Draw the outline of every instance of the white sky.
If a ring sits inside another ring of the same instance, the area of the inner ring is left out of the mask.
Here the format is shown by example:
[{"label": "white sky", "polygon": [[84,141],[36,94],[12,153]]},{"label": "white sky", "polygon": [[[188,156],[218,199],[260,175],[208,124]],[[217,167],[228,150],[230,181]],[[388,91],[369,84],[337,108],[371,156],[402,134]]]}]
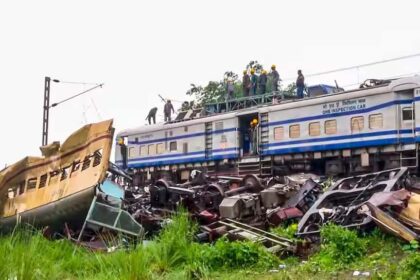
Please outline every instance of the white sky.
[{"label": "white sky", "polygon": [[[60,105],[50,111],[50,141],[63,139],[85,123],[112,118],[117,131],[143,124],[149,109],[156,105],[162,113],[162,104],[156,94],[176,100],[183,100],[190,83],[203,84],[210,80],[220,80],[227,69],[239,74],[250,60],[257,60],[267,68],[273,63],[277,65],[281,77],[295,77],[299,67],[306,74],[416,53],[420,53],[420,1],[304,1],[232,1],[225,0],[131,1],[80,0],[66,1],[13,1],[1,0],[0,5],[0,118],[1,122],[0,169],[6,164],[10,164],[27,155],[40,155],[44,77],[48,76],[65,81],[105,82],[104,88]],[[335,78],[341,86],[361,82],[367,78],[380,78],[420,72],[420,57],[387,64],[307,79],[307,84],[322,83],[332,84]],[[51,103],[56,102],[90,87],[81,85],[51,84]]]}]

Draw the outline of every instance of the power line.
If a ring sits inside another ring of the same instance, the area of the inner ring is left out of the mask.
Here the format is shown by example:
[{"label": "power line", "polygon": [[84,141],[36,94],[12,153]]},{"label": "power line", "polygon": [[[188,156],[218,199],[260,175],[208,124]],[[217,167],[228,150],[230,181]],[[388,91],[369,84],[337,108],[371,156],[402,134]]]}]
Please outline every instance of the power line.
[{"label": "power line", "polygon": [[52,104],[51,107],[54,107],[62,103],[72,99],[86,93],[95,89],[99,87],[101,87],[101,89],[104,84],[102,83],[100,84],[99,84],[78,94],[74,95],[59,102],[55,103]]},{"label": "power line", "polygon": [[86,85],[99,85],[98,83],[84,82],[67,81],[57,80],[59,79],[57,79],[52,80],[57,83],[70,84]]},{"label": "power line", "polygon": [[[409,73],[401,74],[400,75],[385,77],[381,79],[392,79],[399,78],[407,76],[411,76],[420,74],[420,72],[413,72]],[[352,84],[347,84],[342,86],[343,88],[345,87],[349,87],[357,85],[360,85],[360,83],[354,83]]]},{"label": "power line", "polygon": [[[387,59],[382,60],[363,64],[348,67],[344,67],[325,71],[316,73],[306,74],[305,77],[312,77],[317,76],[339,72],[355,69],[371,66],[379,64],[391,62],[406,59],[412,58],[420,56],[420,53],[415,53],[417,54],[414,54],[403,56]],[[296,78],[287,78],[282,80],[284,81],[294,80]]]}]

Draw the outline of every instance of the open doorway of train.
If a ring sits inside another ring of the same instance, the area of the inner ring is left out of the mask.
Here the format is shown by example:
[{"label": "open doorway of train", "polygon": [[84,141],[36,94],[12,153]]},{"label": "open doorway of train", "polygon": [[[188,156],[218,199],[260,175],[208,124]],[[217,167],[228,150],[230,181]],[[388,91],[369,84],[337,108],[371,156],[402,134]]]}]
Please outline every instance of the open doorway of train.
[{"label": "open doorway of train", "polygon": [[239,137],[239,145],[241,153],[241,156],[256,156],[258,153],[258,121],[259,123],[258,113],[249,114],[238,116],[238,121],[239,131],[238,129]]}]

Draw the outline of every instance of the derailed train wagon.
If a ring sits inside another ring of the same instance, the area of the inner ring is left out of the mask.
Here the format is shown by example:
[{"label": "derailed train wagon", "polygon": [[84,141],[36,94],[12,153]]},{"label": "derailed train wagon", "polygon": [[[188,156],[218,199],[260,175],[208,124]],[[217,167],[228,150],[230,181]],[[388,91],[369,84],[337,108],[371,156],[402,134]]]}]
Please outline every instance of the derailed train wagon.
[{"label": "derailed train wagon", "polygon": [[8,231],[12,229],[19,223],[28,223],[39,227],[46,226],[61,228],[65,222],[69,225],[80,226],[82,225],[99,185],[105,180],[109,162],[113,136],[112,119],[98,123],[87,125],[74,132],[62,145],[58,142],[42,147],[43,157],[27,157],[16,163],[6,168],[0,172],[0,231]]},{"label": "derailed train wagon", "polygon": [[[280,100],[279,104],[255,103],[243,101],[243,108],[222,113],[188,114],[182,119],[172,122],[125,130],[116,135],[126,143],[116,147],[116,160],[118,164],[134,171],[140,178],[170,176],[178,180],[188,178],[190,170],[200,168],[211,174],[256,174],[269,176],[276,172],[287,171],[312,171],[327,175],[362,173],[407,166],[418,168],[418,145],[420,137],[420,107],[417,103],[420,99],[420,76],[411,77],[377,82],[373,85],[354,90],[327,94],[296,100]],[[249,126],[249,122],[258,119],[257,137],[253,144],[257,146],[257,152],[251,155]]]}]

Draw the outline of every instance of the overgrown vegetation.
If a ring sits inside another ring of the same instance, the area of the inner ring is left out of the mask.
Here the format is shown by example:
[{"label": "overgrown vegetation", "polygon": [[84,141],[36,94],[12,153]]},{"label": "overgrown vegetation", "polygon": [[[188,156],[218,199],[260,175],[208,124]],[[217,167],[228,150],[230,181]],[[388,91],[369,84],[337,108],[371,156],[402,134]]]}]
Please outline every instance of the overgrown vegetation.
[{"label": "overgrown vegetation", "polygon": [[[369,271],[374,279],[420,279],[420,256],[414,242],[408,247],[396,239],[377,230],[363,236],[358,236],[355,232],[333,225],[325,226],[321,232],[322,243],[318,251],[305,261],[292,257],[282,260],[268,253],[262,246],[249,242],[228,242],[225,238],[219,239],[214,245],[193,242],[196,225],[188,219],[186,213],[181,213],[175,217],[155,239],[149,243],[132,248],[108,254],[93,253],[77,247],[65,240],[49,241],[36,232],[20,231],[0,239],[0,279],[156,279],[236,279],[240,277],[244,279],[335,279],[348,278],[354,270]],[[272,229],[272,231],[286,237],[292,237],[297,224],[292,224],[288,227]],[[279,271],[268,272],[274,269]]]}]

